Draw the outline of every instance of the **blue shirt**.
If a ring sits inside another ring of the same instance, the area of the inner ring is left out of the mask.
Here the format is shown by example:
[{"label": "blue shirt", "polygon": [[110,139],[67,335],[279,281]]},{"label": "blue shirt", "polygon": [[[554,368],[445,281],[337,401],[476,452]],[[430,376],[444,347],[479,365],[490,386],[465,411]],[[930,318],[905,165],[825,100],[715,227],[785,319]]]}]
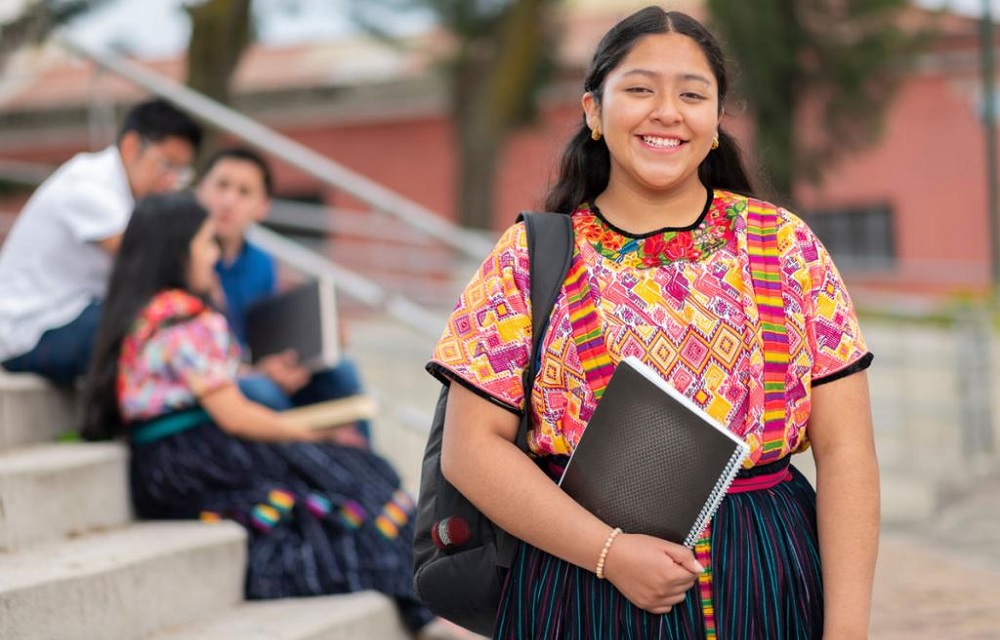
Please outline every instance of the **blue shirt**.
[{"label": "blue shirt", "polygon": [[267,253],[252,244],[244,242],[243,248],[232,264],[226,265],[222,259],[215,265],[227,303],[225,313],[229,325],[242,344],[246,344],[245,314],[248,307],[261,299],[276,293],[276,272],[273,260]]}]

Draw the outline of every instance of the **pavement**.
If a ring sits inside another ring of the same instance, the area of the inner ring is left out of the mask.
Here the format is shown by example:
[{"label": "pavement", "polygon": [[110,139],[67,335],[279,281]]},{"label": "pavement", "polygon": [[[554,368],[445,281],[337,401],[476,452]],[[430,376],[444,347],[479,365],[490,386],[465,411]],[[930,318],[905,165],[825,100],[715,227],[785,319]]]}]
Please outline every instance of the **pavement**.
[{"label": "pavement", "polygon": [[903,533],[890,533],[883,534],[874,592],[871,635],[872,640],[995,640],[1000,637],[1000,570],[983,562],[973,554],[968,554]]},{"label": "pavement", "polygon": [[1000,473],[979,483],[974,491],[945,499],[945,506],[927,522],[884,529],[881,538],[873,603],[872,640],[1000,640]]}]

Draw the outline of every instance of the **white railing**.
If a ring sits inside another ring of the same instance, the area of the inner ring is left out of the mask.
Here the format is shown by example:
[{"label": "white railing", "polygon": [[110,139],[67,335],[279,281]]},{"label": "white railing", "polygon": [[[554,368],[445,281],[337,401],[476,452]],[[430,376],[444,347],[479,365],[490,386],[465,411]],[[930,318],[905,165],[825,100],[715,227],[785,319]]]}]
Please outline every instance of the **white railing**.
[{"label": "white railing", "polygon": [[[66,48],[105,69],[171,102],[209,124],[312,176],[325,185],[351,195],[381,215],[392,216],[394,222],[448,247],[453,254],[478,261],[490,251],[492,244],[484,235],[458,227],[420,205],[238,112],[204,96],[173,80],[127,60],[110,51],[100,50],[63,36],[59,40]],[[307,274],[315,276],[333,276],[341,292],[368,306],[383,311],[395,319],[427,335],[437,338],[444,318],[399,293],[393,293],[373,280],[265,229],[254,229],[252,238],[280,260]]]},{"label": "white railing", "polygon": [[272,255],[279,256],[282,262],[294,269],[311,275],[333,278],[337,289],[369,307],[382,310],[390,316],[432,338],[439,338],[445,317],[428,310],[404,296],[388,291],[370,279],[351,270],[347,269],[288,239],[273,231],[257,225],[250,230],[249,240]]},{"label": "white railing", "polygon": [[215,101],[173,80],[127,60],[110,51],[99,50],[63,36],[61,41],[68,49],[104,68],[173,103],[220,130],[225,131],[329,185],[353,196],[377,210],[396,217],[402,222],[470,257],[482,258],[493,246],[481,237],[449,222],[424,207],[238,112]]}]

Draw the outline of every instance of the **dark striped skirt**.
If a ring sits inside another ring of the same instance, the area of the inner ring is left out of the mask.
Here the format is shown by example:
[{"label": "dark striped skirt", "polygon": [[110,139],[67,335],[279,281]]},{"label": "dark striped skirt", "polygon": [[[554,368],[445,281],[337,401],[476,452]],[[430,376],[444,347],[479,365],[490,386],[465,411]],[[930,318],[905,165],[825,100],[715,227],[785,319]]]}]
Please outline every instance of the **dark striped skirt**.
[{"label": "dark striped skirt", "polygon": [[505,584],[494,637],[506,640],[712,640],[804,640],[822,637],[823,595],[816,525],[815,490],[797,470],[790,468],[790,478],[770,488],[727,494],[711,524],[711,581],[709,587],[714,613],[714,630],[707,631],[697,582],[684,601],[662,616],[649,613],[630,603],[608,580],[598,580],[592,571],[575,566],[523,543]]},{"label": "dark striped skirt", "polygon": [[231,437],[209,422],[142,444],[133,443],[130,472],[133,501],[140,517],[158,519],[232,519],[244,525],[249,535],[246,596],[251,599],[313,596],[373,589],[394,597],[408,626],[416,631],[434,617],[416,598],[412,588],[413,503],[401,489],[399,477],[386,461],[366,450],[321,443],[262,443]]}]

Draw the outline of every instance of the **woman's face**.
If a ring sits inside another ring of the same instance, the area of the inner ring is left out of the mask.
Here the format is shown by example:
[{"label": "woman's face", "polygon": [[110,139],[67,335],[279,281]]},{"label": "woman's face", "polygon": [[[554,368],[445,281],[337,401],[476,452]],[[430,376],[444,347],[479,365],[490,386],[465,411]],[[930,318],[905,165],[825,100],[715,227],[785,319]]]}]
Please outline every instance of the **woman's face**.
[{"label": "woman's face", "polygon": [[220,257],[220,249],[215,237],[215,226],[212,220],[208,219],[201,227],[191,241],[187,275],[189,288],[195,293],[204,295],[212,293],[216,285],[217,280],[215,265]]},{"label": "woman's face", "polygon": [[625,59],[605,77],[601,105],[590,92],[584,95],[583,102],[589,128],[600,128],[611,155],[610,189],[627,188],[647,197],[693,188],[701,188],[697,173],[698,167],[710,151],[719,123],[718,85],[708,61],[698,44],[689,37],[674,33],[645,36],[637,42]]}]

